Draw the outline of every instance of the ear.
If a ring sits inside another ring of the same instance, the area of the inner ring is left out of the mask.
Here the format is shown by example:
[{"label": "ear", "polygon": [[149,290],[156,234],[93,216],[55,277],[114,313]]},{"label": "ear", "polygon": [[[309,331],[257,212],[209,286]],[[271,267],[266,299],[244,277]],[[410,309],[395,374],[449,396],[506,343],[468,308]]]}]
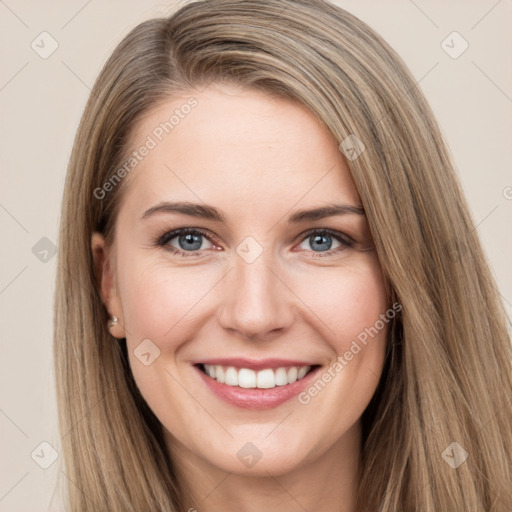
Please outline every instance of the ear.
[{"label": "ear", "polygon": [[124,321],[120,298],[118,294],[117,286],[113,262],[113,252],[112,247],[107,247],[104,236],[100,233],[94,232],[91,239],[91,248],[94,262],[96,281],[102,300],[110,315],[117,317],[118,321],[115,325],[110,328],[110,333],[115,337],[120,339],[125,338]]}]

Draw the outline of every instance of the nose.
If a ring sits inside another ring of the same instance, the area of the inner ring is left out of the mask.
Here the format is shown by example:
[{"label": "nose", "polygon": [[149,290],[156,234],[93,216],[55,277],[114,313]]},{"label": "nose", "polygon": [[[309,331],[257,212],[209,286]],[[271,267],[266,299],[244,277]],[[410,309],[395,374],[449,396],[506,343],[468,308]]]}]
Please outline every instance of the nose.
[{"label": "nose", "polygon": [[235,256],[234,267],[226,276],[227,282],[223,285],[222,303],[218,311],[219,322],[224,329],[241,338],[253,341],[269,341],[285,333],[294,322],[293,294],[287,286],[277,267],[261,255],[257,260],[249,263],[239,256]]}]

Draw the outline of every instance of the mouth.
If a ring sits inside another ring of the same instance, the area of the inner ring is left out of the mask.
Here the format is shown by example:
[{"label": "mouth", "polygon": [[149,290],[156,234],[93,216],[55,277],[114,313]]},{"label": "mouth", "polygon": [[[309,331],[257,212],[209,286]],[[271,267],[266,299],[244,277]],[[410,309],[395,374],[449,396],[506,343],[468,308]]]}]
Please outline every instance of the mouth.
[{"label": "mouth", "polygon": [[211,392],[217,397],[231,405],[240,408],[257,410],[273,408],[297,396],[313,382],[314,376],[322,366],[318,364],[300,364],[281,366],[274,365],[265,367],[264,365],[251,365],[259,368],[247,368],[242,365],[238,366],[223,364],[195,363],[194,366],[200,378]]},{"label": "mouth", "polygon": [[237,387],[247,389],[272,389],[279,386],[285,386],[290,385],[302,379],[319,365],[295,366],[272,368],[265,368],[257,371],[249,368],[239,368],[232,366],[206,364],[200,363],[198,367],[203,373],[213,379],[218,383],[233,387]]}]

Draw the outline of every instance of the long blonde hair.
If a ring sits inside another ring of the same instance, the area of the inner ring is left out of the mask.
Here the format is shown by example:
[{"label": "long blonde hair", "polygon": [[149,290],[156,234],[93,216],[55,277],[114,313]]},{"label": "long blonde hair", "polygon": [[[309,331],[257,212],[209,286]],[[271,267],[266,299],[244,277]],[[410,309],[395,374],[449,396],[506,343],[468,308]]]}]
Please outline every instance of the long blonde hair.
[{"label": "long blonde hair", "polygon": [[[505,314],[437,124],[417,84],[397,54],[372,29],[351,14],[322,0],[210,0],[189,3],[169,18],[148,20],[133,29],[118,46],[98,77],[80,123],[68,169],[62,211],[56,302],[54,351],[58,392],[59,416],[69,512],[82,512],[96,508],[111,511],[183,511],[183,495],[163,440],[162,426],[140,395],[129,368],[125,342],[117,343],[106,330],[107,312],[99,295],[91,249],[91,234],[97,230],[112,240],[124,182],[100,199],[93,192],[109,180],[126,157],[130,135],[136,122],[161,99],[217,81],[230,81],[303,103],[324,123],[340,143],[352,134],[364,143],[366,149],[357,159],[347,159],[365,210],[391,298],[403,306],[390,332],[386,365],[376,393],[363,416],[363,444],[358,510],[389,512],[416,510],[438,512],[512,510],[512,405],[512,353]],[[464,449],[468,458],[456,468],[448,461]]]}]

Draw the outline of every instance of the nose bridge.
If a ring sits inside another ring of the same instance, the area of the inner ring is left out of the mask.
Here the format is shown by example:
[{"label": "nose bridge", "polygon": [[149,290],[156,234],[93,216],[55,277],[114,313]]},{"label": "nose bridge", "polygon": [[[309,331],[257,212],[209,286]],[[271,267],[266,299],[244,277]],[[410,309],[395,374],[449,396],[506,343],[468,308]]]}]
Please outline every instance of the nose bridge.
[{"label": "nose bridge", "polygon": [[234,254],[234,268],[229,274],[229,279],[222,299],[223,303],[220,309],[220,320],[223,327],[227,329],[234,330],[246,337],[252,338],[265,336],[272,331],[279,332],[291,325],[293,318],[292,306],[290,302],[290,295],[285,286],[276,275],[278,271],[271,247],[265,249],[253,239],[247,238],[237,248],[237,254]]}]

